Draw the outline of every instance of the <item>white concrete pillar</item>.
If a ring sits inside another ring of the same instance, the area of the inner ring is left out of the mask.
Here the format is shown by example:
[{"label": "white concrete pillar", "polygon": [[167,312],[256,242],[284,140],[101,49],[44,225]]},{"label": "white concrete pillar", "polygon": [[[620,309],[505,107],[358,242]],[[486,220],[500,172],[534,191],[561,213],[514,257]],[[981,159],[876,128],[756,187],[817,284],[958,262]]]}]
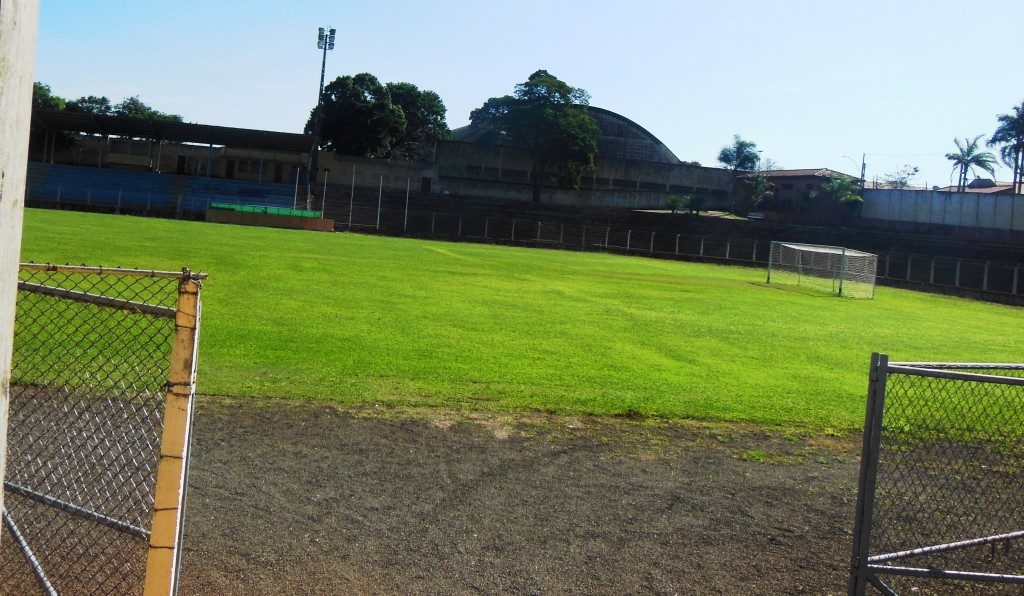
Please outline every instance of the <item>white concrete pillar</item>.
[{"label": "white concrete pillar", "polygon": [[[38,0],[0,0],[0,481],[4,477],[10,373],[12,352],[14,308],[16,295],[26,177],[33,75],[38,14]],[[2,509],[3,491],[0,491],[0,509]]]}]

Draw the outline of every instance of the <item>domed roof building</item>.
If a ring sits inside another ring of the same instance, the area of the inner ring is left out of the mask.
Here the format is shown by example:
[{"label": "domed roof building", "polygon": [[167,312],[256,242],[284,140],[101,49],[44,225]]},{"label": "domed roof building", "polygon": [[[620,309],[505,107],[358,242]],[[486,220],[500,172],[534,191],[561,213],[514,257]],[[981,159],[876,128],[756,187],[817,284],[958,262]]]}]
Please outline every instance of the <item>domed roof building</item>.
[{"label": "domed roof building", "polygon": [[[617,113],[594,106],[587,106],[587,110],[597,123],[601,133],[598,143],[597,156],[613,159],[624,159],[679,164],[680,161],[665,144],[644,128],[633,121]],[[471,124],[452,130],[453,140],[474,143],[480,142],[486,131]]]}]

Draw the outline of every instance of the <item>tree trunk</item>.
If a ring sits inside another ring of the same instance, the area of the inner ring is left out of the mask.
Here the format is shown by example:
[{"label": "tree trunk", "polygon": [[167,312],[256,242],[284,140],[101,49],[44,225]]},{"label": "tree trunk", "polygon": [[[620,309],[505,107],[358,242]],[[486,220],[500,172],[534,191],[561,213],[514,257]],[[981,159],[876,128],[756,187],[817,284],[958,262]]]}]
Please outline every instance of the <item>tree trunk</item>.
[{"label": "tree trunk", "polygon": [[730,212],[735,212],[736,200],[737,179],[738,173],[738,166],[734,167],[730,191],[731,204],[730,205]]},{"label": "tree trunk", "polygon": [[1018,148],[1015,154],[1014,164],[1013,183],[1012,194],[1021,194],[1021,183],[1024,178],[1024,148]]}]

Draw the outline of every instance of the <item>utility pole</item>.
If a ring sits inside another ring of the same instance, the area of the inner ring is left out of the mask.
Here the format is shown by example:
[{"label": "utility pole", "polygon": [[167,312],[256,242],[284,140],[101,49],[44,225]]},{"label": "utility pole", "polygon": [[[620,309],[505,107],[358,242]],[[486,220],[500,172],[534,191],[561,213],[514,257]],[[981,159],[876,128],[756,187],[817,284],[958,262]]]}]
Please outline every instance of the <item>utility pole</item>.
[{"label": "utility pole", "polygon": [[861,190],[863,191],[865,187],[866,163],[866,153],[862,153],[862,161],[861,174],[860,179],[861,177]]},{"label": "utility pole", "polygon": [[318,153],[320,149],[323,94],[325,79],[326,58],[328,50],[333,50],[335,46],[335,37],[336,31],[333,27],[326,30],[322,26],[318,31],[317,47],[322,50],[322,59],[319,91],[314,120],[314,142],[310,152],[306,178],[307,194],[307,210],[311,209],[312,197],[312,186],[315,181],[318,158]]}]

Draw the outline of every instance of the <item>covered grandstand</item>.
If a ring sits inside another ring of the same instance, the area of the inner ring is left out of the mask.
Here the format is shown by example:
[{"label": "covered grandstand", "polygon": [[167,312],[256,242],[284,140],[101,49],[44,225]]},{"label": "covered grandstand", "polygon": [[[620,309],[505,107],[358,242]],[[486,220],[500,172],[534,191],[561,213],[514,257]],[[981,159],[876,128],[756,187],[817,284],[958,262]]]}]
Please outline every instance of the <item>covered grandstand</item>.
[{"label": "covered grandstand", "polygon": [[28,204],[51,204],[130,212],[151,212],[201,218],[210,203],[244,204],[280,208],[305,207],[306,189],[301,186],[313,141],[310,135],[210,125],[36,109],[31,120],[37,141],[31,149],[27,190]]}]

